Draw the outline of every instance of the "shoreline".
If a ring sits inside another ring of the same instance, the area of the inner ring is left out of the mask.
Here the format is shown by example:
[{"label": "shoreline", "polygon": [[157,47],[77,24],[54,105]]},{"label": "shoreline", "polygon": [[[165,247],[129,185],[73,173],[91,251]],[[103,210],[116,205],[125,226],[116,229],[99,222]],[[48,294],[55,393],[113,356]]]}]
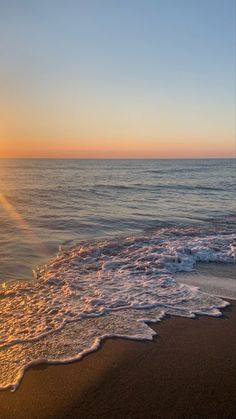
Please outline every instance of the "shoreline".
[{"label": "shoreline", "polygon": [[222,310],[223,317],[198,316],[194,319],[182,317],[168,316],[160,322],[148,324],[157,334],[152,341],[141,341],[118,338],[106,338],[97,351],[84,356],[82,360],[66,364],[42,364],[28,368],[18,389],[13,393],[6,391],[0,392],[0,419],[17,419],[112,418],[215,418],[236,418],[235,402],[236,398],[236,302],[228,299],[231,305]]}]

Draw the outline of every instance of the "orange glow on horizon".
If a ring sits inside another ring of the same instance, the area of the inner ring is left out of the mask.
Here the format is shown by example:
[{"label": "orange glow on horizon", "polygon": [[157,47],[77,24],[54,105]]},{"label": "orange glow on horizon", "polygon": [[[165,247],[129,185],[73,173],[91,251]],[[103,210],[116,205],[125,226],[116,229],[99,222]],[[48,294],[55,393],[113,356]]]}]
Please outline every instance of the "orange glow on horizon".
[{"label": "orange glow on horizon", "polygon": [[134,140],[131,141],[122,139],[108,142],[104,140],[90,140],[79,142],[75,145],[75,140],[61,140],[54,146],[50,145],[50,140],[48,141],[49,145],[44,143],[40,146],[40,141],[21,141],[16,144],[13,142],[0,142],[0,158],[79,158],[84,159],[95,158],[115,158],[122,158],[126,159],[133,158],[143,159],[154,158],[159,159],[198,158],[234,158],[236,155],[236,146],[235,142],[218,141],[216,144],[203,139],[197,142],[195,139],[191,140],[165,140],[159,141],[148,140],[137,141],[137,145]]}]

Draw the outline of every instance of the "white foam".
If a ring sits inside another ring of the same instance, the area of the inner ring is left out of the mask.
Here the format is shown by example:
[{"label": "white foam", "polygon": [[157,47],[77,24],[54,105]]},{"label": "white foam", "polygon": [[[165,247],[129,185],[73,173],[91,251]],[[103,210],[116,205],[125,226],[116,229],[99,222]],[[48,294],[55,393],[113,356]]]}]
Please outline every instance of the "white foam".
[{"label": "white foam", "polygon": [[61,251],[45,268],[41,267],[37,269],[37,279],[33,282],[18,282],[6,284],[0,288],[0,311],[1,315],[0,344],[0,388],[4,389],[17,386],[27,366],[40,362],[70,362],[97,348],[102,338],[109,336],[119,336],[138,339],[151,339],[155,333],[144,322],[161,320],[165,314],[171,314],[192,317],[196,314],[203,314],[215,316],[221,315],[220,309],[228,304],[221,299],[202,292],[196,287],[176,282],[173,275],[179,271],[191,271],[196,261],[233,262],[235,258],[234,234],[212,231],[198,233],[197,229],[171,229],[165,228],[145,235],[120,239],[115,241],[101,240],[95,243],[86,243],[74,247],[67,252]]}]

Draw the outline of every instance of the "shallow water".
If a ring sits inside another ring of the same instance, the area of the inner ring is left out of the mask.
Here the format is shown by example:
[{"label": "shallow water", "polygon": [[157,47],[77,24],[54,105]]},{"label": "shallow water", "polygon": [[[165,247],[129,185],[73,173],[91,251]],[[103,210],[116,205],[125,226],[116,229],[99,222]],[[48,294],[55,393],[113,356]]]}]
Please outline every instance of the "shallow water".
[{"label": "shallow water", "polygon": [[223,298],[236,300],[236,264],[202,263],[198,263],[193,271],[189,272],[183,271],[176,274],[175,277],[178,282],[187,284],[199,287],[203,291],[212,295],[215,295]]},{"label": "shallow water", "polygon": [[[197,314],[219,316],[223,307],[227,306],[228,302],[216,296],[212,289],[207,293],[194,286],[194,282],[185,284],[175,279],[178,272],[191,272],[199,262],[223,264],[233,264],[236,256],[235,211],[233,197],[234,162],[230,160],[170,161],[93,161],[1,160],[0,229],[1,263],[0,306],[0,389],[17,388],[27,366],[41,362],[68,362],[79,358],[98,347],[101,340],[106,336],[121,336],[138,339],[152,339],[154,333],[144,321],[159,321],[167,314],[193,317]],[[227,292],[223,296],[234,297],[228,281],[220,283]],[[56,254],[59,244],[64,245]],[[34,277],[29,275],[34,267]]]}]

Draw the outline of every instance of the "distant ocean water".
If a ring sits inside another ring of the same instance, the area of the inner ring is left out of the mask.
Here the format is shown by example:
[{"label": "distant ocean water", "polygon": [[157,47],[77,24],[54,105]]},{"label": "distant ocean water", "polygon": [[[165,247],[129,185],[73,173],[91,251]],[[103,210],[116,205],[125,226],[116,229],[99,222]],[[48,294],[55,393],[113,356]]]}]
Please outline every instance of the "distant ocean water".
[{"label": "distant ocean water", "polygon": [[221,298],[204,293],[189,285],[180,284],[175,281],[175,273],[181,271],[191,271],[197,261],[233,263],[236,255],[235,159],[201,160],[2,160],[0,162],[0,284],[0,389],[18,385],[26,367],[36,362],[64,362],[79,358],[85,353],[97,347],[102,337],[116,335],[142,339],[151,339],[154,333],[143,320],[160,320],[166,313],[193,317],[196,313],[220,315],[219,309],[227,304]]},{"label": "distant ocean water", "polygon": [[235,160],[73,160],[11,160],[0,159],[0,191],[29,226],[30,230],[25,229],[15,217],[0,204],[0,282],[15,279],[23,279],[31,277],[33,268],[38,264],[46,261],[57,252],[59,245],[69,246],[78,241],[104,237],[114,237],[120,234],[129,234],[159,227],[189,225],[207,223],[212,221],[230,223],[230,217],[236,215],[235,200],[235,185],[236,169]]}]

